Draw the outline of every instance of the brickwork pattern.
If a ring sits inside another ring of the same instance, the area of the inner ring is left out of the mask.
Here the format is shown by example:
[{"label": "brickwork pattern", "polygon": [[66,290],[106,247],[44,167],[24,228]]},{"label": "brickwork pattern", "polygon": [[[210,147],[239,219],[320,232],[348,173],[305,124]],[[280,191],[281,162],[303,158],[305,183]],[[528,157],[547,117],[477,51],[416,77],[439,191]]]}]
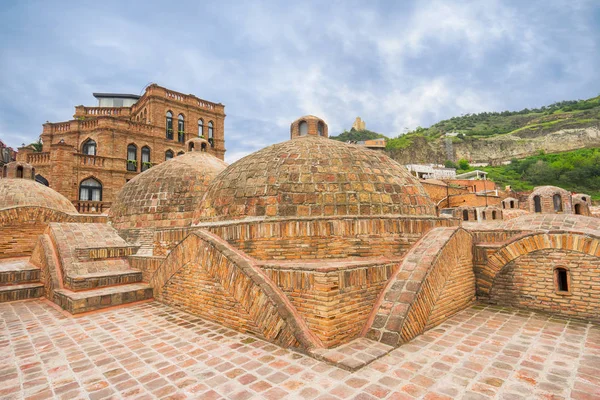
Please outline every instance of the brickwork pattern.
[{"label": "brickwork pattern", "polygon": [[231,165],[210,185],[203,204],[198,211],[197,219],[233,219],[251,216],[284,217],[350,215],[423,215],[436,216],[435,207],[418,181],[407,172],[405,168],[381,153],[321,137],[307,136],[267,147],[252,154]]},{"label": "brickwork pattern", "polygon": [[[573,251],[559,250],[541,250],[531,252],[508,263],[496,276],[493,283],[490,296],[491,303],[549,312],[554,314],[573,317],[600,322],[600,261],[600,257]],[[568,269],[570,286],[568,293],[558,292],[554,268],[561,267]]]},{"label": "brickwork pattern", "polygon": [[57,192],[41,184],[29,179],[2,179],[0,182],[0,210],[8,208],[23,207],[30,206],[47,208],[66,213],[77,213],[72,203],[66,198]]},{"label": "brickwork pattern", "polygon": [[157,227],[188,226],[192,223],[193,212],[197,209],[209,183],[222,171],[226,168],[227,164],[206,152],[192,151],[161,164],[135,177],[124,186],[113,203],[109,212],[110,219],[117,229],[142,229]]},{"label": "brickwork pattern", "polygon": [[[554,318],[549,315],[505,308],[475,306],[457,314],[439,326],[355,372],[345,371],[310,357],[228,329],[197,317],[154,302],[74,318],[68,317],[41,300],[0,304],[0,328],[8,345],[0,346],[0,356],[5,362],[0,369],[0,398],[35,399],[62,398],[140,398],[259,399],[406,399],[417,398],[445,400],[454,399],[508,399],[559,398],[588,399],[600,396],[600,365],[600,329],[598,325]],[[377,350],[366,347],[362,352]]]},{"label": "brickwork pattern", "polygon": [[461,228],[438,228],[429,232],[406,256],[400,267],[381,294],[363,330],[364,334],[369,338],[394,346],[408,341],[452,315],[468,306],[475,298],[475,282],[472,270],[471,235]]},{"label": "brickwork pattern", "polygon": [[[190,235],[173,250],[153,276],[150,283],[154,290],[154,296],[157,300],[204,317],[227,326],[239,327],[235,321],[244,323],[243,328],[254,331],[258,335],[285,347],[300,347],[309,348],[319,345],[284,294],[268,280],[257,266],[223,241],[207,232],[197,231]],[[244,310],[246,315],[240,315],[240,310]],[[210,295],[214,301],[206,301]]]},{"label": "brickwork pattern", "polygon": [[531,213],[535,213],[535,203],[534,198],[538,195],[540,199],[541,213],[548,213],[552,214],[557,213],[555,210],[553,196],[558,194],[561,198],[562,211],[558,213],[564,213],[569,214],[573,213],[571,193],[561,188],[553,186],[542,186],[540,187],[536,187],[528,198],[529,212]]}]

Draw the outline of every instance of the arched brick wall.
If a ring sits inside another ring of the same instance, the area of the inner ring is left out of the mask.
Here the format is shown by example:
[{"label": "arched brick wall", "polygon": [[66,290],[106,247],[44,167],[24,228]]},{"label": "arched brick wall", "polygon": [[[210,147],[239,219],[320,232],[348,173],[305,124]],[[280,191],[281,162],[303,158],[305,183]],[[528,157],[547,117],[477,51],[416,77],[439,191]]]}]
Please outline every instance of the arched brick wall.
[{"label": "arched brick wall", "polygon": [[489,298],[495,277],[507,264],[520,257],[536,251],[545,250],[565,250],[570,252],[587,254],[594,257],[600,257],[600,241],[598,237],[571,232],[560,232],[552,233],[544,232],[517,236],[513,240],[502,247],[489,257],[485,266],[483,266],[477,275],[477,288],[478,296],[485,298]]},{"label": "arched brick wall", "polygon": [[190,234],[171,252],[164,262],[155,272],[150,282],[157,300],[210,320],[220,323],[231,328],[256,334],[285,347],[300,347],[305,348],[322,347],[319,341],[309,331],[306,325],[281,290],[266,278],[263,272],[250,260],[221,239],[205,231],[199,230]]},{"label": "arched brick wall", "polygon": [[475,279],[473,273],[472,236],[462,228],[436,228],[423,237],[407,255],[396,273],[382,292],[363,330],[363,335],[390,345],[397,346],[410,340],[424,331],[436,326],[452,315],[468,306],[475,299]]},{"label": "arched brick wall", "polygon": [[[596,279],[600,274],[600,238],[574,233],[562,232],[564,233],[553,233],[533,234],[516,240],[497,251],[488,261],[488,271],[491,284],[487,294],[491,303],[500,304],[556,313],[562,315],[600,321],[600,282]],[[566,269],[568,276],[568,291],[560,290],[555,271],[558,268]]]}]

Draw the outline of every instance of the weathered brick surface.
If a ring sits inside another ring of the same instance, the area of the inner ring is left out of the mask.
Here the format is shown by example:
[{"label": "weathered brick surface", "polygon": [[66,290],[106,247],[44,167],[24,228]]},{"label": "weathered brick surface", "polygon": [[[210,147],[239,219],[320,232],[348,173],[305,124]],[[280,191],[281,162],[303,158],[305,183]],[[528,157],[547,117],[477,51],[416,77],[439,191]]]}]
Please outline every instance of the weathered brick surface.
[{"label": "weathered brick surface", "polygon": [[[542,311],[594,321],[600,321],[600,251],[598,255],[582,254],[577,251],[545,249],[530,252],[510,262],[495,276],[490,295],[490,302],[494,304],[501,304]],[[567,268],[570,279],[570,293],[558,293],[554,269],[558,267]]]},{"label": "weathered brick surface", "polygon": [[130,180],[122,189],[113,203],[109,212],[109,217],[114,227],[120,230],[143,229],[162,227],[182,227],[191,225],[193,213],[198,207],[208,185],[220,172],[226,168],[227,164],[210,154],[199,151],[192,151],[156,166]]},{"label": "weathered brick surface", "polygon": [[410,340],[427,329],[434,327],[453,314],[465,308],[475,299],[475,281],[472,270],[471,234],[459,228],[438,228],[429,232],[406,256],[400,267],[382,292],[363,330],[367,337],[394,346]]},{"label": "weathered brick surface", "polygon": [[360,215],[436,215],[435,207],[416,178],[410,175],[406,169],[382,153],[317,136],[308,135],[267,147],[252,154],[231,165],[210,186],[202,206],[198,211],[197,219],[233,219],[251,216],[284,217],[307,216]]},{"label": "weathered brick surface", "polygon": [[552,214],[557,213],[555,210],[553,196],[558,194],[561,198],[562,209],[561,213],[569,214],[573,213],[571,193],[561,188],[553,186],[542,186],[540,187],[536,187],[529,197],[527,201],[530,213],[535,213],[535,203],[534,198],[539,195],[541,208],[541,213],[548,213]]},{"label": "weathered brick surface", "polygon": [[333,262],[321,261],[285,263],[278,264],[271,262],[260,265],[266,274],[288,297],[313,333],[319,338],[325,347],[332,347],[348,342],[359,334],[367,318],[380,291],[398,266],[398,262],[386,262],[382,260],[372,261],[341,261]]},{"label": "weathered brick surface", "polygon": [[[155,298],[165,303],[237,329],[242,328],[286,347],[292,346],[309,348],[320,345],[284,294],[271,282],[265,276],[258,266],[217,237],[207,232],[199,230],[190,235],[173,250],[153,276],[151,280]],[[208,301],[211,296],[214,301]],[[246,314],[240,314],[241,309]]]}]

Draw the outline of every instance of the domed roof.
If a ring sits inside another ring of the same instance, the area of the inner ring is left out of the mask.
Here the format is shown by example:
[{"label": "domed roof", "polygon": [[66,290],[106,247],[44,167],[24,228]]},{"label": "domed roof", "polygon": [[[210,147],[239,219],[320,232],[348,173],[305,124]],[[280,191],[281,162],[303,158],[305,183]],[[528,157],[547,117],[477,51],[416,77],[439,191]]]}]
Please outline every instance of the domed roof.
[{"label": "domed roof", "polygon": [[548,186],[543,186],[535,187],[532,193],[531,193],[529,197],[531,198],[536,195],[545,196],[551,196],[554,194],[561,194],[570,196],[570,192],[566,191],[566,190],[559,187],[547,185]]},{"label": "domed roof", "polygon": [[22,207],[43,207],[67,213],[77,213],[77,211],[72,203],[64,196],[52,189],[42,184],[30,179],[16,179],[0,179],[0,210],[7,208]]},{"label": "domed roof", "polygon": [[405,168],[382,153],[318,136],[304,136],[271,146],[251,154],[228,167],[209,187],[202,205],[195,214],[198,220],[233,219],[251,216],[283,217],[294,216],[371,215],[399,214],[436,216],[435,207],[419,182]]},{"label": "domed roof", "polygon": [[121,190],[110,208],[109,217],[116,229],[121,229],[166,226],[186,226],[191,224],[193,211],[198,208],[201,199],[205,192],[208,185],[214,177],[227,167],[226,163],[206,152],[198,151],[191,151],[155,166],[131,179]]},{"label": "domed roof", "polygon": [[572,214],[544,214],[536,213],[534,214],[527,214],[507,221],[502,224],[501,228],[507,230],[545,231],[567,230],[589,233],[596,235],[600,234],[598,218]]}]

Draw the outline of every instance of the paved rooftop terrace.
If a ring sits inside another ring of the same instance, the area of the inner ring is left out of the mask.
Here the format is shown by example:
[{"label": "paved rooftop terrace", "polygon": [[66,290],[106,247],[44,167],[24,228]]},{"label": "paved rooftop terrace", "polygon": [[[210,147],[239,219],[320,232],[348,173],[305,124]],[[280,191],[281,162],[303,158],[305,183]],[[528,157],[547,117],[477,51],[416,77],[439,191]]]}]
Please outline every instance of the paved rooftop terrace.
[{"label": "paved rooftop terrace", "polygon": [[291,399],[454,399],[502,399],[561,398],[600,399],[600,326],[517,310],[476,305],[456,315],[445,323],[355,372],[349,372],[309,357],[233,331],[154,302],[145,303],[76,317],[67,316],[42,300],[0,303],[0,398],[95,398]]}]

